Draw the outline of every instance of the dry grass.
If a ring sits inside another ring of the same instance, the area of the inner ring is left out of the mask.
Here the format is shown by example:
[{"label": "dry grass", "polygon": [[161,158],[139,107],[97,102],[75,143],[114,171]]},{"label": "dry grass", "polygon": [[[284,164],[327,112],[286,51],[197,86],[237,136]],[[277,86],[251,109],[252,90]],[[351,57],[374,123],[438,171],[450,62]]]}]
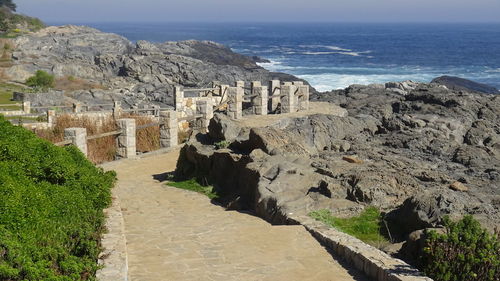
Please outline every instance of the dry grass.
[{"label": "dry grass", "polygon": [[10,67],[13,65],[12,60],[12,53],[14,49],[14,45],[11,40],[2,38],[0,38],[0,67]]},{"label": "dry grass", "polygon": [[[150,127],[136,131],[136,147],[137,151],[143,153],[152,151],[160,149],[160,131],[159,126]],[[120,117],[123,118],[132,118],[136,120],[136,125],[137,127],[148,124],[155,123],[150,117],[130,114],[125,114]]]},{"label": "dry grass", "polygon": [[64,77],[60,77],[56,79],[54,88],[57,90],[73,91],[78,90],[103,89],[105,89],[105,88],[102,84],[94,83],[84,79],[79,78],[72,76],[66,76]]},{"label": "dry grass", "polygon": [[[35,130],[35,132],[38,136],[54,143],[59,142],[64,140],[64,129],[74,127],[87,128],[87,136],[90,136],[117,130],[116,122],[111,118],[101,119],[100,122],[96,122],[95,118],[82,117],[78,117],[67,114],[58,116],[58,117],[54,128],[47,130]],[[87,141],[88,153],[88,159],[95,163],[101,163],[111,161],[115,159],[116,151],[116,136],[112,136]]]},{"label": "dry grass", "polygon": [[[68,114],[57,116],[56,125],[51,129],[46,130],[38,129],[34,130],[35,134],[42,138],[54,143],[60,142],[64,140],[64,129],[74,127],[87,128],[87,136],[91,136],[118,130],[115,120],[111,117],[97,120],[95,118],[83,117],[78,117]],[[87,141],[88,159],[95,163],[101,163],[115,160],[117,147],[116,140],[116,136],[112,136]],[[160,149],[160,135],[159,126],[154,126],[137,131],[137,136],[136,141],[137,151],[143,153]],[[136,125],[139,126],[155,122],[148,116],[127,115],[121,115],[121,118],[132,118],[136,120]]]}]

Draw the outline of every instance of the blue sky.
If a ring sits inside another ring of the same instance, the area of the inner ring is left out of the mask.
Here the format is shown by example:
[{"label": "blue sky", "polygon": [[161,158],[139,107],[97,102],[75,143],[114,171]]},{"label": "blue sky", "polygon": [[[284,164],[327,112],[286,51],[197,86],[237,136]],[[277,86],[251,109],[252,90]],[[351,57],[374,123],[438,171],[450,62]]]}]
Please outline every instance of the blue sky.
[{"label": "blue sky", "polygon": [[150,22],[185,21],[212,21],[223,22],[228,21],[259,22],[295,22],[322,21],[345,22],[500,22],[500,0],[344,0],[184,0],[180,1],[162,0],[24,0],[14,0],[18,5],[18,12],[38,17],[45,21],[66,23],[77,22]]}]

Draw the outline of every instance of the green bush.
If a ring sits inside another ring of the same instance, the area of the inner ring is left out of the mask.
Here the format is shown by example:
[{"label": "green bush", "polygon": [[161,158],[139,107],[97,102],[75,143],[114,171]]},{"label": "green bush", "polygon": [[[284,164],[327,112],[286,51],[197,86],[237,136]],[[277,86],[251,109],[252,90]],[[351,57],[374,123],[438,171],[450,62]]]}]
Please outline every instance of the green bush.
[{"label": "green bush", "polygon": [[472,216],[466,216],[458,222],[452,222],[449,218],[445,218],[444,222],[446,229],[446,234],[439,234],[434,231],[428,231],[422,256],[419,259],[419,266],[425,274],[437,281],[489,281],[500,280],[500,242],[498,237],[488,234]]},{"label": "green bush", "polygon": [[223,149],[229,147],[230,143],[226,140],[222,140],[224,141],[217,142],[214,144],[217,150],[218,149]]},{"label": "green bush", "polygon": [[34,88],[45,89],[52,88],[54,87],[55,79],[54,75],[52,75],[44,71],[40,70],[38,70],[35,74],[35,75],[31,77],[26,80],[26,85],[27,85]]},{"label": "green bush", "polygon": [[111,203],[110,191],[115,179],[115,173],[104,172],[93,165],[74,147],[59,148],[53,145],[21,127],[15,127],[0,116],[0,280],[94,280],[98,266],[96,262],[100,251],[99,242],[103,229],[104,218],[103,209]]}]

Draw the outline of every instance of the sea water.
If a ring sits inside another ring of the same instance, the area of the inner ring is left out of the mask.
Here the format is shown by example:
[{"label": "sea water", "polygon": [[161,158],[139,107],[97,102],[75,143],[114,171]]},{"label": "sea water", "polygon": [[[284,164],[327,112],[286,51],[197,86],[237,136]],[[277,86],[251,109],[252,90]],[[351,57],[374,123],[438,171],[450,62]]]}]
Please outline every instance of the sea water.
[{"label": "sea water", "polygon": [[500,88],[500,24],[427,24],[313,23],[302,24],[290,23],[284,24],[268,23],[86,23],[88,25],[107,32],[117,33],[132,41],[143,40],[158,42],[194,39],[215,41],[226,45],[236,52],[252,56],[259,56],[271,62],[259,64],[269,70],[290,73],[308,81],[320,91],[342,88],[352,84],[365,84],[407,80],[429,82],[437,76],[446,75],[456,76],[491,85]]}]

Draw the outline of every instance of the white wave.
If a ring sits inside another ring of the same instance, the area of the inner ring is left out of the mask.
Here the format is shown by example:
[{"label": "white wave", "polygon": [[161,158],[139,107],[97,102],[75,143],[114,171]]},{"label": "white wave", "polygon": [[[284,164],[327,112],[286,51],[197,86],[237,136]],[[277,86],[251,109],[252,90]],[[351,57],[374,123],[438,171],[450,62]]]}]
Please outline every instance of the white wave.
[{"label": "white wave", "polygon": [[331,50],[336,51],[344,51],[348,52],[352,51],[352,49],[348,49],[337,46],[331,45],[332,46],[326,45],[300,45],[297,47],[304,48],[322,48]]},{"label": "white wave", "polygon": [[304,52],[301,54],[308,55],[323,55],[336,54],[340,52],[338,52]]},{"label": "white wave", "polygon": [[[358,57],[363,55],[371,53],[371,51],[363,51],[359,52],[351,51],[339,51],[329,52],[320,51],[316,52],[304,52],[301,54],[308,55],[325,55],[338,54],[352,56]],[[369,57],[373,58],[373,56],[366,56]]]},{"label": "white wave", "polygon": [[324,48],[337,51],[342,51],[349,52],[353,50],[351,49],[347,49],[336,46],[323,46]]},{"label": "white wave", "polygon": [[343,89],[354,84],[360,84],[365,85],[377,83],[384,83],[392,81],[398,81],[411,80],[419,82],[428,82],[434,78],[434,74],[427,73],[427,74],[422,73],[408,74],[390,74],[368,75],[361,75],[332,74],[305,75],[297,75],[298,77],[307,81],[319,91],[328,91],[336,89]]},{"label": "white wave", "polygon": [[270,71],[278,71],[281,69],[283,69],[282,64],[282,62],[278,61],[270,60],[270,62],[266,63],[258,63],[256,64]]}]

